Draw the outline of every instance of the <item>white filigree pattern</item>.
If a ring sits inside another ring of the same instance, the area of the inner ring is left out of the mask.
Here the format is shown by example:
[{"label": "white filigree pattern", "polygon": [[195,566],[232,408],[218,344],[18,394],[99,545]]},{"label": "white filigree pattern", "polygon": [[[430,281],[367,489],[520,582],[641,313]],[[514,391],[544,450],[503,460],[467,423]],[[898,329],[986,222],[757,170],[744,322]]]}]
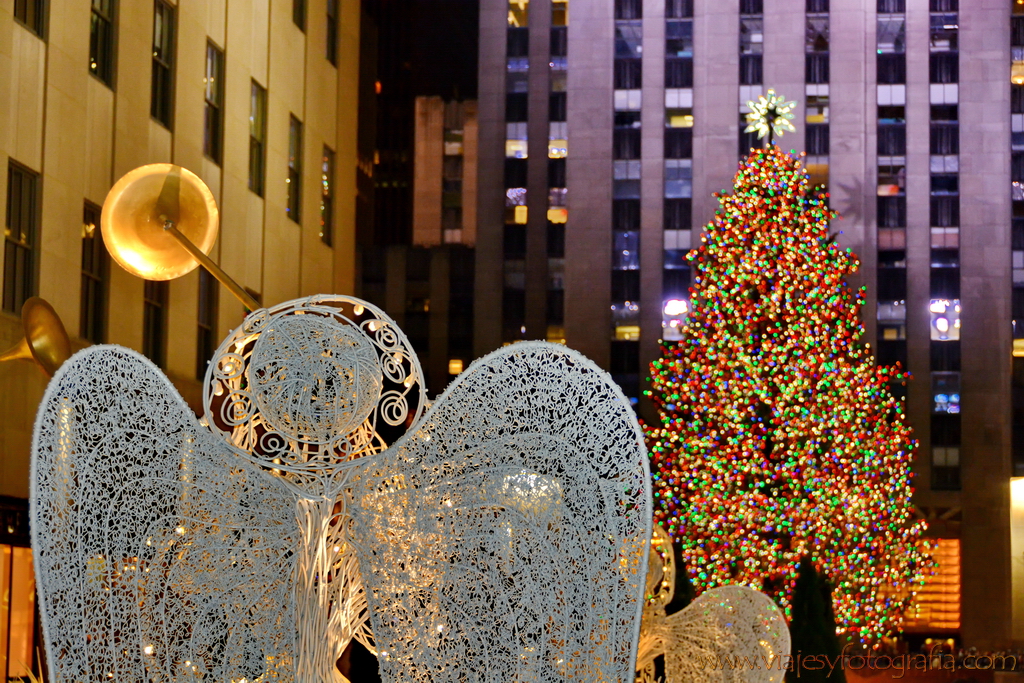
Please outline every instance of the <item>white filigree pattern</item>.
[{"label": "white filigree pattern", "polygon": [[32,501],[33,547],[50,668],[54,681],[292,680],[295,630],[290,581],[292,551],[298,540],[293,494],[275,478],[235,456],[196,421],[169,381],[147,360],[127,349],[110,346],[88,348],[64,364],[49,386],[36,423]]},{"label": "white filigree pattern", "polygon": [[[637,658],[637,683],[692,683],[708,681],[720,683],[783,683],[785,660],[790,654],[790,635],[782,612],[768,596],[746,586],[730,585],[706,591],[685,608],[671,615],[666,615],[666,607],[674,598],[675,570],[671,537],[657,524],[652,535],[647,580],[647,590]],[[660,676],[656,662],[660,657],[664,671]]]},{"label": "white filigree pattern", "polygon": [[221,345],[206,376],[206,418],[197,422],[164,375],[140,355],[116,346],[93,347],[77,354],[55,376],[40,407],[33,448],[32,529],[47,653],[54,681],[332,681],[337,660],[352,637],[379,651],[384,681],[624,681],[631,677],[638,633],[650,516],[649,481],[641,432],[622,394],[606,374],[574,351],[546,343],[517,344],[474,363],[421,419],[425,396],[418,362],[402,332],[377,308],[348,297],[314,297],[255,312]]},{"label": "white filigree pattern", "polygon": [[380,452],[387,447],[387,430],[394,430],[395,438],[420,416],[426,404],[420,363],[405,335],[385,312],[362,300],[339,295],[318,295],[253,312],[217,349],[208,369],[204,386],[205,421],[238,455],[280,473],[303,492],[318,495],[337,488],[338,475],[360,457]]},{"label": "white filigree pattern", "polygon": [[479,360],[454,381],[411,433],[359,470],[349,490],[358,557],[366,585],[382,671],[388,680],[408,682],[627,681],[632,675],[650,529],[650,497],[645,448],[632,409],[607,375],[583,356],[562,346],[539,341],[511,345]]}]

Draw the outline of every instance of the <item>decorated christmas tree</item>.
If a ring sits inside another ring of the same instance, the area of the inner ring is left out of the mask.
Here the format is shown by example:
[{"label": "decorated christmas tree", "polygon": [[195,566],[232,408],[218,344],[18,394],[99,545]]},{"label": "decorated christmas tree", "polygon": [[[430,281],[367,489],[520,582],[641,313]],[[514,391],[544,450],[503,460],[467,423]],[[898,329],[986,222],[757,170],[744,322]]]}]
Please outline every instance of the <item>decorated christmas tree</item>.
[{"label": "decorated christmas tree", "polygon": [[[915,445],[900,402],[890,394],[889,383],[906,381],[899,368],[879,367],[861,339],[863,331],[859,316],[864,294],[850,289],[846,280],[860,266],[854,254],[837,246],[828,226],[836,214],[828,209],[825,196],[810,192],[806,173],[799,161],[773,145],[752,152],[737,172],[733,194],[719,195],[721,207],[689,259],[695,275],[683,341],[663,344],[663,357],[652,365],[652,396],[663,424],[646,429],[653,462],[656,518],[677,541],[697,592],[722,584],[741,583],[769,592],[788,612],[801,558],[809,556],[833,588],[833,606],[840,629],[850,639],[869,642],[901,628],[902,614],[931,562],[919,543],[925,523],[912,518],[911,457]],[[771,106],[765,107],[769,132],[780,117]]]}]

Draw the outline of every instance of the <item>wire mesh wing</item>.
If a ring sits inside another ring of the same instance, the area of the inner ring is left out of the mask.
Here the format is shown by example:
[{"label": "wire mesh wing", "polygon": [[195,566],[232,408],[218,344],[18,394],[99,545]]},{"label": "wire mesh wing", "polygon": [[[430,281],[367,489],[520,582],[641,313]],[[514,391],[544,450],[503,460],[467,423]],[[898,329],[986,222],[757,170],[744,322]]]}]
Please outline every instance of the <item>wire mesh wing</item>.
[{"label": "wire mesh wing", "polygon": [[40,408],[34,440],[31,515],[40,605],[50,667],[55,681],[237,681],[292,680],[295,630],[291,584],[293,550],[298,535],[294,497],[277,479],[235,456],[196,420],[165,376],[144,357],[121,347],[99,346],[80,352],[63,366],[50,384]]},{"label": "wire mesh wing", "polygon": [[650,533],[650,490],[645,447],[633,411],[609,376],[584,357],[558,344],[518,343],[478,360],[451,385],[411,431],[388,450],[368,460],[350,484],[348,504],[384,680],[405,682],[624,681],[632,679]]},{"label": "wire mesh wing", "polygon": [[783,614],[769,597],[747,586],[729,585],[706,591],[685,608],[666,617],[663,610],[647,612],[641,632],[641,655],[637,661],[638,681],[653,681],[656,677],[655,658],[663,656],[665,683],[692,683],[708,681],[723,683],[781,683],[785,674],[786,661],[790,653],[790,636]]}]

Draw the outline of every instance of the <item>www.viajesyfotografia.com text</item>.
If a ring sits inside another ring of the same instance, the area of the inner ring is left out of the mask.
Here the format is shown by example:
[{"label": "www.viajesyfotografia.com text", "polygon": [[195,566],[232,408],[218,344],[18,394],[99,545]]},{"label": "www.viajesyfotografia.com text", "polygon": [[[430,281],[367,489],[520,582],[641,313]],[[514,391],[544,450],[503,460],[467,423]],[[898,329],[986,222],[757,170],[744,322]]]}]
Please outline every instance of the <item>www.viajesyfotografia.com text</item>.
[{"label": "www.viajesyfotografia.com text", "polygon": [[827,671],[831,674],[837,669],[854,671],[865,670],[874,672],[888,671],[893,673],[893,678],[902,678],[908,671],[961,670],[1014,670],[1018,661],[1016,655],[968,655],[958,658],[947,652],[920,653],[891,655],[868,653],[848,654],[848,644],[840,655],[831,656],[820,654],[764,655],[759,656],[713,655],[698,657],[700,668],[707,670],[774,670],[794,672],[798,678],[805,671]]}]

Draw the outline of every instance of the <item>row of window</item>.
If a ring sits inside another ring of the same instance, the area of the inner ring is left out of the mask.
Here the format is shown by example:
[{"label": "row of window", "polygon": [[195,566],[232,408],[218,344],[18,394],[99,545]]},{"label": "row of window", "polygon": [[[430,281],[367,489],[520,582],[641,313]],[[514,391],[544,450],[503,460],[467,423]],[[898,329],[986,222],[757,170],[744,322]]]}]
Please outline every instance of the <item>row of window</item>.
[{"label": "row of window", "polygon": [[[92,0],[90,22],[89,71],[107,85],[113,87],[115,74],[116,46],[117,0]],[[164,95],[169,93],[174,51],[175,7],[161,0],[156,0],[154,9],[153,57],[154,63],[153,76],[161,82],[153,91]],[[48,0],[15,0],[14,15],[16,20],[41,38],[45,37],[48,8]],[[336,66],[339,41],[339,27],[338,0],[326,0],[326,32],[325,57]],[[306,0],[293,0],[293,21],[304,32],[306,27]],[[154,114],[157,119],[166,124],[170,121]]]},{"label": "row of window", "polygon": [[[37,294],[39,220],[41,196],[40,175],[12,160],[8,166],[7,203],[5,231],[2,307],[7,313],[18,314],[27,299]],[[80,314],[79,337],[95,343],[103,343],[106,339],[110,259],[103,243],[100,227],[101,209],[97,206],[85,201],[81,237]],[[146,281],[144,285],[143,330],[142,352],[161,368],[166,363],[168,282]],[[204,270],[200,270],[197,327],[197,361],[196,376],[199,380],[205,375],[206,365],[216,348],[216,325],[218,286],[216,280]]]}]

